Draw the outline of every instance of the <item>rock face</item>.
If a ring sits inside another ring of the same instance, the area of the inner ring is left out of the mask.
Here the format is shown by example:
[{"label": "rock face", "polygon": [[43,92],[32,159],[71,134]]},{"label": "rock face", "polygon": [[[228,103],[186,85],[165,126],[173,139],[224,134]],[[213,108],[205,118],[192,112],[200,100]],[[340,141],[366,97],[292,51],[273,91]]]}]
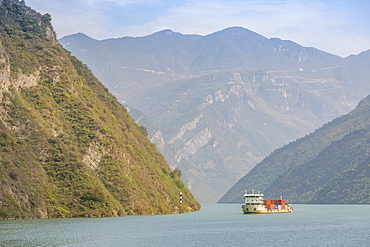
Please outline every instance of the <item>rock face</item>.
[{"label": "rock face", "polygon": [[[89,69],[65,50],[56,41],[49,15],[41,15],[21,2],[14,0],[2,0],[0,4],[0,182],[0,219],[8,219],[58,217],[87,217],[120,216],[138,214],[153,214],[180,213],[199,210],[200,206],[178,176],[170,168],[163,157],[149,140],[142,129],[137,125],[124,108],[93,75]],[[181,204],[179,198],[180,191],[184,197]]]},{"label": "rock face", "polygon": [[201,202],[215,202],[239,179],[254,167],[260,161],[275,149],[311,132],[323,124],[353,109],[370,89],[366,79],[370,76],[369,63],[365,54],[343,58],[312,48],[303,47],[296,43],[275,38],[269,39],[243,28],[233,27],[206,36],[186,35],[166,30],[144,37],[128,37],[98,41],[81,34],[67,36],[60,40],[63,46],[91,67],[95,74],[121,102],[141,112],[132,117],[141,125],[145,125],[149,131],[149,136],[168,161],[172,169],[177,168],[182,171],[182,179]]},{"label": "rock face", "polygon": [[347,203],[370,203],[370,168],[369,164],[370,158],[370,134],[369,130],[370,124],[370,95],[360,102],[356,109],[347,114],[342,116],[323,126],[311,134],[276,150],[253,168],[250,172],[243,177],[220,199],[219,203],[241,203],[244,191],[253,188],[263,192],[267,198],[278,198],[282,195],[289,201],[293,203],[320,203],[329,204],[338,203],[342,204]]}]

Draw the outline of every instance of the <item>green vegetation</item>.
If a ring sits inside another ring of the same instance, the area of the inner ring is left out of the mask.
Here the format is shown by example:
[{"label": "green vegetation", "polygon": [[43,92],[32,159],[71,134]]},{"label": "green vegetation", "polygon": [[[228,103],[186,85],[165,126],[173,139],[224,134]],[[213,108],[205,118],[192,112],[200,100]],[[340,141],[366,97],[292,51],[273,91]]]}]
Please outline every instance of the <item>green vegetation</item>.
[{"label": "green vegetation", "polygon": [[370,159],[368,158],[363,162],[348,169],[344,171],[338,176],[331,180],[329,183],[322,187],[320,189],[316,194],[315,198],[310,202],[317,203],[329,202],[346,203],[370,203],[369,195],[370,187]]},{"label": "green vegetation", "polygon": [[[8,86],[0,89],[0,219],[54,217],[88,217],[119,216],[137,214],[156,214],[189,212],[200,207],[178,176],[172,176],[172,172],[164,159],[147,137],[146,129],[137,125],[128,114],[125,109],[92,74],[88,68],[57,44],[50,22],[50,15],[41,15],[15,0],[3,0],[0,5],[0,31],[1,35],[0,52],[5,59],[0,69],[4,71],[9,63],[11,74],[0,78],[0,83]],[[27,85],[22,83],[25,76],[33,76],[37,78],[37,85]],[[179,203],[179,192],[183,193],[183,204]]]},{"label": "green vegetation", "polygon": [[[370,89],[368,81],[370,77],[370,50],[361,54],[343,58],[312,48],[304,47],[291,41],[274,38],[269,39],[251,31],[240,27],[231,27],[205,36],[197,35],[186,35],[165,30],[140,38],[126,37],[98,41],[80,33],[60,38],[61,44],[90,67],[94,73],[120,101],[126,102],[130,107],[130,113],[139,124],[147,126],[150,139],[157,143],[159,149],[165,156],[171,167],[181,169],[183,180],[190,186],[195,197],[203,202],[215,202],[238,180],[275,149],[301,137],[334,118],[349,112]],[[267,181],[272,181],[280,165],[271,169],[272,177],[268,177]],[[289,161],[295,156],[287,156]],[[135,108],[140,114],[134,112]]]},{"label": "green vegetation", "polygon": [[294,203],[370,203],[370,175],[369,171],[370,145],[370,95],[360,102],[357,108],[348,114],[336,119],[322,127],[313,133],[275,151],[235,184],[220,200],[220,202],[240,202],[244,191],[252,189],[263,191],[268,198],[278,198],[281,194],[289,201]]},{"label": "green vegetation", "polygon": [[[370,183],[370,176],[360,178],[363,185],[361,190],[356,190],[351,184],[360,179],[358,171],[361,163],[369,159],[368,151],[370,147],[368,142],[370,134],[367,130],[362,129],[357,131],[350,132],[341,139],[333,142],[326,148],[319,153],[315,158],[304,164],[290,169],[273,182],[266,191],[270,194],[277,194],[281,193],[286,195],[286,198],[293,202],[308,203],[316,202],[325,203],[369,203],[370,199],[368,196],[370,191],[370,187],[366,188],[366,181]],[[352,171],[352,175],[348,174],[348,170]],[[358,196],[363,197],[360,201]]]}]

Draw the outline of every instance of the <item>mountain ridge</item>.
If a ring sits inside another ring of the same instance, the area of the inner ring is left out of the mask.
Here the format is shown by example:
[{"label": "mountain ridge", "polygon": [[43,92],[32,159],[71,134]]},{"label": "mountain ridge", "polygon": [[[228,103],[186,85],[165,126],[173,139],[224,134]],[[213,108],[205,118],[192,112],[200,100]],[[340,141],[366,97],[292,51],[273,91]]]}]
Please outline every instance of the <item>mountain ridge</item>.
[{"label": "mountain ridge", "polygon": [[269,39],[241,27],[234,27],[203,36],[188,36],[167,30],[143,37],[117,40],[105,40],[94,43],[94,47],[90,49],[90,45],[72,41],[72,37],[63,38],[59,41],[76,56],[89,66],[97,77],[109,88],[122,103],[143,113],[152,123],[152,129],[148,128],[150,139],[160,147],[171,167],[182,170],[182,177],[188,187],[195,191],[195,196],[203,202],[215,202],[238,180],[275,149],[311,132],[323,124],[352,110],[370,89],[366,79],[369,75],[365,58],[362,66],[356,66],[362,56],[356,56],[346,59],[312,48],[303,47],[291,41],[286,41],[276,38]]},{"label": "mountain ridge", "polygon": [[[285,198],[292,202],[299,203],[369,203],[368,194],[370,187],[366,185],[366,181],[370,181],[370,176],[364,177],[361,185],[363,189],[360,193],[343,185],[356,182],[354,177],[349,180],[340,180],[348,171],[357,172],[357,167],[362,166],[365,172],[369,173],[366,161],[369,157],[369,119],[370,95],[360,102],[354,110],[326,124],[309,135],[276,150],[257,165],[234,185],[218,202],[222,203],[231,202],[235,203],[240,201],[244,190],[254,188],[265,193],[267,197],[273,198],[283,194]],[[347,198],[339,195],[343,192],[332,186],[334,182],[345,187]],[[359,195],[358,202],[353,198]],[[326,198],[328,194],[332,196]],[[332,187],[332,191],[328,189]]]},{"label": "mountain ridge", "polygon": [[[64,49],[56,41],[51,22],[51,15],[42,15],[17,0],[2,0],[0,4],[0,178],[0,219],[11,219],[71,217],[101,217],[149,214],[183,213],[198,210],[200,206],[178,176],[169,167],[163,157],[149,140],[143,128],[137,125],[124,108],[108,90],[91,72],[88,67]],[[183,195],[183,201],[178,200],[181,191]]]}]

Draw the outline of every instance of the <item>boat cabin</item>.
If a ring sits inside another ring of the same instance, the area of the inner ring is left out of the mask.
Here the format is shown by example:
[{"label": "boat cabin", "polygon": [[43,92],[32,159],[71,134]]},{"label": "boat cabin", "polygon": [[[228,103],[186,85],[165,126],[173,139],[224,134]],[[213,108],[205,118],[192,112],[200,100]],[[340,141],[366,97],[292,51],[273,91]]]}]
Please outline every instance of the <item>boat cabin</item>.
[{"label": "boat cabin", "polygon": [[261,193],[260,192],[256,193],[252,192],[253,193],[247,193],[247,191],[244,195],[244,203],[247,205],[260,205],[264,203],[264,195]]}]

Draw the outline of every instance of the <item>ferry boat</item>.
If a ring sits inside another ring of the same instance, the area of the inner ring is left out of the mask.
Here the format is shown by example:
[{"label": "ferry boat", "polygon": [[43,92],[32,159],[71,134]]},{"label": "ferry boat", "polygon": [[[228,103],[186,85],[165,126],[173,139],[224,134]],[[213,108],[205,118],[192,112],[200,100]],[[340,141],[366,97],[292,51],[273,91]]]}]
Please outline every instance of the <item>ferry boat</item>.
[{"label": "ferry boat", "polygon": [[242,209],[245,215],[246,214],[260,214],[281,213],[291,213],[293,210],[290,204],[287,204],[285,200],[279,199],[281,200],[264,200],[264,196],[261,192],[256,193],[255,194],[253,190],[252,193],[250,193],[246,192],[243,197],[244,197],[244,203],[246,203],[242,205]]}]

